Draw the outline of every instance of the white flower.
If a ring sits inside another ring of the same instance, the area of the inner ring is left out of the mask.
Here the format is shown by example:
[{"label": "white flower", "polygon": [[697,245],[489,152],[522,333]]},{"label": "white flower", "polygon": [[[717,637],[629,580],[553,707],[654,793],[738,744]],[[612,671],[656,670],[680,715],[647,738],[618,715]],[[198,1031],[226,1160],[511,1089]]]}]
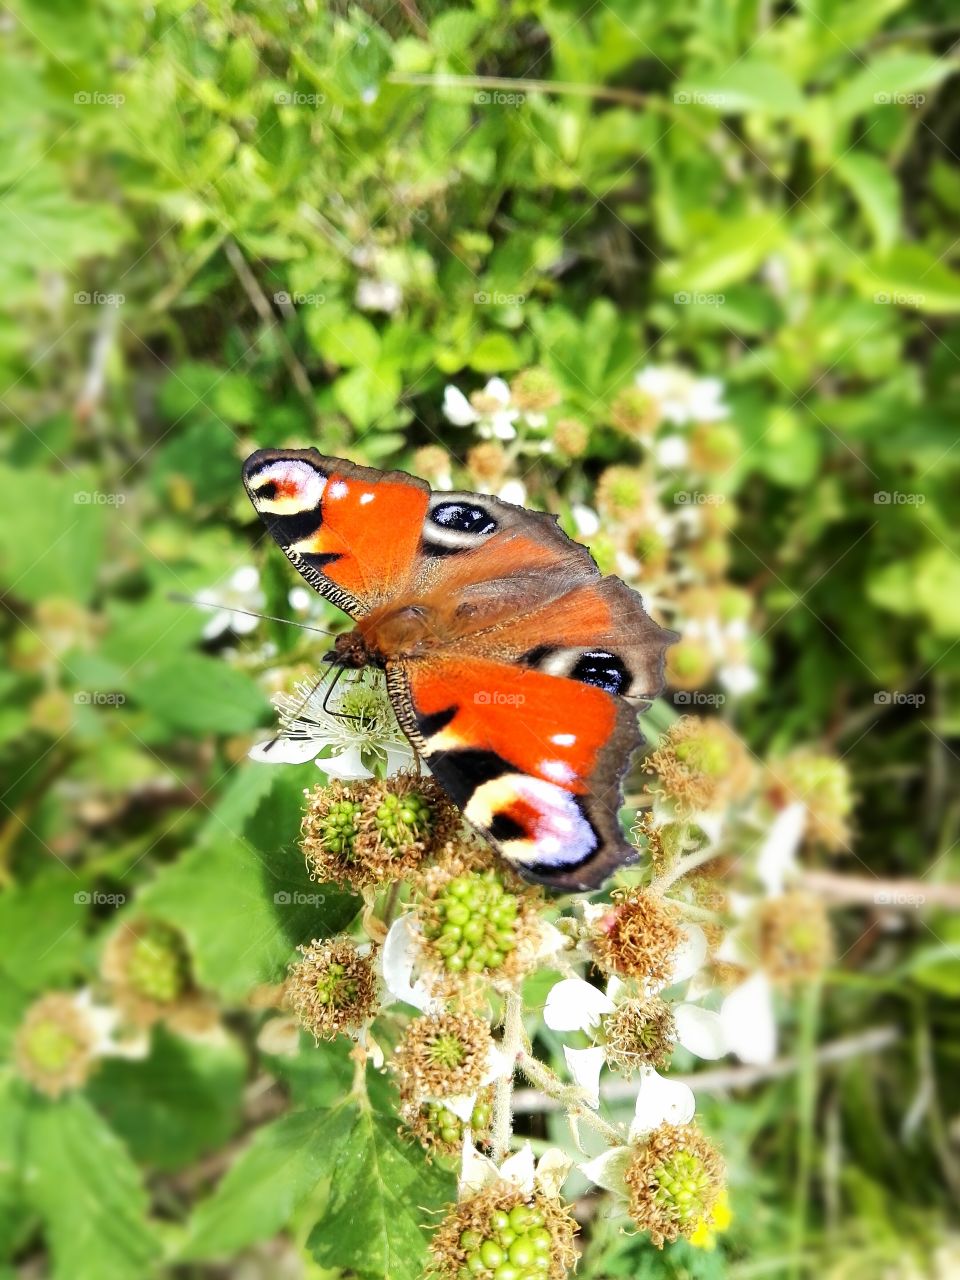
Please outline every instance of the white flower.
[{"label": "white flower", "polygon": [[535,1163],[530,1143],[525,1143],[521,1149],[506,1158],[499,1167],[489,1158],[478,1152],[471,1142],[467,1141],[464,1145],[459,1182],[460,1199],[477,1194],[489,1186],[504,1184],[518,1188],[529,1198],[538,1189],[548,1196],[556,1197],[572,1165],[572,1161],[558,1148],[548,1148]]},{"label": "white flower", "polygon": [[517,479],[513,479],[506,482],[498,491],[497,495],[501,500],[515,505],[522,506],[526,499],[526,488],[523,482]]},{"label": "white flower", "polygon": [[112,1057],[139,1060],[147,1057],[149,1052],[149,1033],[143,1028],[136,1029],[135,1034],[122,1037],[118,1035],[121,1024],[121,1014],[112,1006],[95,1003],[92,991],[87,987],[77,992],[72,998],[74,1006],[91,1028],[93,1035],[92,1053],[99,1058]]},{"label": "white flower", "polygon": [[[256,745],[249,752],[249,758],[262,763],[303,763],[312,759],[329,776],[345,780],[374,777],[374,765],[388,777],[412,762],[413,750],[398,725],[379,673],[347,684],[340,682],[331,693],[331,684],[342,672],[336,670],[312,684],[300,680],[295,686],[296,694],[278,694],[272,699],[280,717],[280,732],[274,739]],[[329,752],[317,760],[321,751]]]},{"label": "white flower", "polygon": [[209,618],[202,631],[203,638],[207,640],[215,639],[228,630],[238,635],[249,635],[258,625],[259,619],[237,610],[262,611],[265,604],[265,598],[259,586],[259,574],[255,566],[241,566],[232,574],[224,585],[200,591],[196,598],[199,603],[216,606],[216,610]]},{"label": "white flower", "polygon": [[693,1117],[696,1106],[695,1097],[690,1087],[679,1081],[668,1080],[651,1068],[647,1068],[643,1074],[636,1099],[635,1114],[629,1132],[631,1140],[651,1131],[666,1123],[677,1125],[688,1123]]},{"label": "white flower", "polygon": [[606,994],[580,978],[559,980],[551,989],[546,1000],[543,1017],[547,1026],[556,1031],[573,1031],[578,1030],[590,1033],[598,1027],[604,1015],[613,1012],[615,1005],[613,1000]]},{"label": "white flower", "polygon": [[687,463],[689,456],[689,448],[687,442],[682,436],[676,434],[663,437],[655,442],[654,449],[655,459],[659,466],[669,469],[683,468]]},{"label": "white flower", "polygon": [[719,682],[732,696],[737,697],[748,695],[756,689],[759,683],[759,674],[746,660],[723,665],[717,669],[717,678]]},{"label": "white flower", "polygon": [[788,805],[778,813],[770,827],[757,857],[756,872],[769,898],[783,894],[787,877],[796,867],[797,856],[807,823],[807,808],[802,802],[795,802]]},{"label": "white flower", "polygon": [[688,371],[676,366],[649,366],[636,377],[636,386],[657,402],[661,417],[677,426],[683,426],[690,422],[701,423],[722,420],[728,416],[730,410],[722,403],[723,383],[717,378],[697,378]]},{"label": "white flower", "polygon": [[496,438],[502,440],[512,440],[516,435],[514,424],[520,411],[512,405],[510,390],[506,382],[500,378],[491,378],[482,391],[482,398],[492,406],[478,411],[456,386],[448,385],[444,390],[443,413],[453,425],[463,427],[478,424],[478,433],[483,439]]},{"label": "white flower", "polygon": [[383,312],[389,314],[396,312],[402,304],[403,291],[395,281],[370,278],[363,278],[358,282],[355,294],[355,303],[360,310]]},{"label": "white flower", "polygon": [[584,504],[572,504],[571,511],[578,537],[592,537],[600,530],[601,526],[600,518],[597,512]]},{"label": "white flower", "polygon": [[594,1047],[586,1049],[574,1049],[564,1046],[565,1059],[573,1081],[582,1092],[587,1105],[594,1109],[599,1109],[599,1081],[601,1070],[605,1061],[605,1055],[602,1047]]}]

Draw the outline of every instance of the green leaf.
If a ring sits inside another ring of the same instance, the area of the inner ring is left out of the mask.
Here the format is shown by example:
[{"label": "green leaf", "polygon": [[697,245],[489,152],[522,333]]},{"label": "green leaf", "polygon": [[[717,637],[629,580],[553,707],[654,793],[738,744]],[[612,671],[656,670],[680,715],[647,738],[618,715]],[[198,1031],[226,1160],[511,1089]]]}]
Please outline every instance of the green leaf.
[{"label": "green leaf", "polygon": [[860,207],[871,229],[877,248],[882,251],[888,251],[896,241],[900,227],[900,201],[901,195],[899,183],[887,164],[872,154],[860,151],[851,151],[839,158],[834,166],[835,173],[848,187]]},{"label": "green leaf", "polygon": [[668,271],[661,272],[661,281],[669,291],[693,291],[714,292],[751,275],[765,258],[779,245],[785,234],[784,225],[773,213],[766,213],[726,222],[711,236],[698,239],[689,255]]},{"label": "green leaf", "polygon": [[898,245],[890,253],[867,264],[856,261],[852,267],[852,277],[862,293],[880,305],[891,305],[932,314],[960,314],[960,275],[922,245]]},{"label": "green leaf", "polygon": [[356,1110],[348,1138],[340,1147],[332,1174],[331,1193],[322,1216],[316,1223],[307,1243],[316,1261],[323,1265],[351,1270],[372,1280],[422,1280],[427,1259],[430,1213],[456,1197],[452,1175],[435,1164],[428,1164],[421,1149],[400,1139],[395,1120],[388,1112],[382,1114],[365,1105]]},{"label": "green leaf", "polygon": [[474,347],[469,358],[469,366],[481,373],[492,374],[517,369],[523,362],[523,358],[515,342],[507,334],[494,332],[484,335]]},{"label": "green leaf", "polygon": [[143,1280],[160,1251],[147,1217],[147,1199],[136,1168],[126,1150],[85,1098],[75,1095],[56,1103],[35,1102],[28,1117],[26,1143],[26,1189],[30,1202],[42,1218],[53,1257],[52,1280]]},{"label": "green leaf", "polygon": [[[834,95],[830,108],[830,114],[834,120],[841,121],[878,107],[896,105],[900,96],[920,93],[925,89],[934,87],[955,69],[956,63],[946,59],[914,54],[887,53],[880,55],[856,74]],[[903,102],[903,106],[922,105],[914,102]]]},{"label": "green leaf", "polygon": [[376,367],[358,367],[343,375],[333,384],[333,396],[338,406],[356,428],[363,429],[373,425],[377,419],[385,417],[394,409],[402,390],[401,378],[395,369],[382,364]]},{"label": "green leaf", "polygon": [[326,359],[344,368],[375,365],[379,356],[381,343],[378,331],[364,316],[348,311],[340,305],[306,307],[304,324],[307,334],[316,350]]},{"label": "green leaf", "polygon": [[8,982],[14,982],[25,992],[39,992],[51,986],[68,983],[79,970],[86,941],[85,927],[91,914],[83,880],[72,873],[57,871],[43,873],[28,884],[11,888],[0,897],[0,936],[4,940],[0,952],[0,972]]},{"label": "green leaf", "polygon": [[161,1026],[154,1030],[150,1056],[143,1062],[108,1058],[88,1086],[89,1096],[110,1121],[115,1131],[124,1139],[136,1160],[165,1171],[179,1169],[217,1148],[230,1138],[241,1122],[242,1090],[246,1073],[244,1055],[235,1041],[211,1044],[174,1037]]},{"label": "green leaf", "polygon": [[265,698],[252,679],[229,666],[225,661],[198,654],[185,654],[163,661],[141,679],[135,690],[136,701],[159,720],[173,728],[193,732],[240,733],[252,729],[263,720],[267,709]]},{"label": "green leaf", "polygon": [[344,1105],[331,1109],[312,1110],[287,1115],[259,1129],[245,1152],[235,1162],[210,1198],[200,1204],[194,1214],[182,1252],[185,1258],[206,1258],[232,1254],[253,1242],[269,1238],[289,1223],[297,1209],[315,1190],[324,1177],[330,1177],[341,1148],[349,1139],[355,1118],[352,1108]]},{"label": "green leaf", "polygon": [[[256,984],[280,980],[297,944],[337,932],[356,914],[356,898],[332,886],[310,883],[298,844],[304,785],[318,776],[312,765],[300,767],[241,764],[230,793],[207,824],[197,845],[172,865],[165,868],[137,899],[141,909],[174,923],[187,937],[198,981],[229,999],[243,999]],[[256,807],[244,815],[242,799],[237,794],[252,785],[260,795]]]},{"label": "green leaf", "polygon": [[745,57],[715,78],[698,76],[674,85],[673,102],[677,107],[702,106],[713,108],[721,115],[755,111],[772,116],[790,116],[800,113],[805,107],[804,96],[783,65]]},{"label": "green leaf", "polygon": [[36,469],[26,472],[0,466],[0,486],[4,494],[3,518],[0,522],[0,581],[15,598],[34,602],[55,595],[85,602],[91,597],[104,556],[105,533],[108,509],[116,522],[123,495],[108,488],[108,482],[87,471],[53,475]]}]

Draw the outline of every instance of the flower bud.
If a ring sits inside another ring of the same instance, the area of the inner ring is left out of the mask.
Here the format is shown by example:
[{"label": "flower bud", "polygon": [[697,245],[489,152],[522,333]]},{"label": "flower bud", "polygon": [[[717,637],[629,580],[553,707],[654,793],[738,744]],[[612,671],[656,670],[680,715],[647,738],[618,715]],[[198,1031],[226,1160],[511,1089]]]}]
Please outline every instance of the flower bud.
[{"label": "flower bud", "polygon": [[675,723],[662,739],[656,751],[646,758],[646,767],[656,775],[652,786],[673,801],[678,813],[687,815],[709,810],[743,797],[749,789],[753,776],[753,769],[746,747],[721,720],[685,716]]},{"label": "flower bud", "polygon": [[14,1059],[18,1073],[39,1091],[55,1099],[68,1090],[82,1087],[86,1082],[94,1065],[96,1035],[95,1028],[68,994],[52,993],[42,997],[30,1007],[15,1037]]}]

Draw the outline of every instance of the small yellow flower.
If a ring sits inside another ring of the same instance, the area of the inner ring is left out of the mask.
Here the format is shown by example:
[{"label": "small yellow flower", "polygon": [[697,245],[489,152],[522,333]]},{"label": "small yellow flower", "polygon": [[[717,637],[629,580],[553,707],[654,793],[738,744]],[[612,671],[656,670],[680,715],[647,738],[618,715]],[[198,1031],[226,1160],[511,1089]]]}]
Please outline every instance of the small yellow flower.
[{"label": "small yellow flower", "polygon": [[728,1230],[733,1218],[727,1191],[722,1190],[711,1212],[699,1221],[689,1237],[689,1243],[695,1247],[707,1251],[715,1250],[717,1236]]}]

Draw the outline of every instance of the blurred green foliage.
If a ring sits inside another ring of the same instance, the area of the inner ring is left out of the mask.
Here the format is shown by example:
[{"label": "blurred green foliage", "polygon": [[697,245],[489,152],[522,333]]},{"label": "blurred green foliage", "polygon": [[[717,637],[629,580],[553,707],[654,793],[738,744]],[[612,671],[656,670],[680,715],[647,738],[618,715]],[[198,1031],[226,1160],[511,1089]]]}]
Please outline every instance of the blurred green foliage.
[{"label": "blurred green foliage", "polygon": [[[0,82],[0,364],[8,426],[2,443],[0,553],[4,638],[0,836],[0,1041],[6,1049],[33,998],[92,979],[117,921],[148,913],[182,930],[198,984],[220,1001],[226,1028],[211,1044],[156,1030],[146,1063],[106,1063],[85,1092],[47,1101],[4,1074],[0,1093],[0,1269],[79,1280],[124,1280],[176,1265],[178,1275],[224,1275],[206,1260],[240,1255],[271,1273],[278,1232],[304,1245],[306,1275],[420,1276],[425,1211],[450,1197],[452,1178],[400,1144],[389,1122],[344,1100],[352,1073],[340,1045],[288,1061],[256,1048],[252,991],[281,979],[296,943],[343,926],[357,909],[346,893],[294,908],[281,898],[310,890],[296,845],[301,789],[317,777],[310,765],[274,773],[242,761],[254,730],[271,723],[264,672],[317,659],[315,643],[268,622],[274,656],[225,655],[201,637],[206,618],[167,597],[224,582],[239,563],[262,563],[268,609],[287,613],[288,569],[256,546],[261,535],[238,485],[238,460],[255,445],[313,444],[382,466],[411,466],[413,448],[437,442],[461,460],[470,437],[441,416],[443,388],[543,365],[591,433],[583,460],[534,462],[534,486],[558,512],[587,497],[603,465],[632,458],[630,443],[610,429],[610,406],[644,364],[676,361],[725,380],[741,450],[723,484],[740,509],[730,574],[758,598],[764,683],[737,722],[758,753],[819,737],[848,759],[859,796],[859,872],[943,881],[957,866],[956,738],[960,732],[960,535],[957,530],[960,295],[954,10],[938,3],[665,6],[653,3],[342,4],[165,0],[147,8],[114,0],[18,0],[6,18]],[[707,1105],[706,1122],[729,1154],[736,1222],[717,1255],[655,1251],[598,1218],[587,1234],[584,1276],[878,1275],[940,1239],[950,1181],[956,1191],[958,923],[911,911],[895,933],[856,910],[843,924],[847,960],[829,977],[815,1038],[892,1022],[901,1039],[881,1056]],[[884,689],[922,695],[921,707],[874,702]],[[358,287],[374,281],[390,305],[358,307]],[[237,1137],[256,1136],[214,1191]]]}]

